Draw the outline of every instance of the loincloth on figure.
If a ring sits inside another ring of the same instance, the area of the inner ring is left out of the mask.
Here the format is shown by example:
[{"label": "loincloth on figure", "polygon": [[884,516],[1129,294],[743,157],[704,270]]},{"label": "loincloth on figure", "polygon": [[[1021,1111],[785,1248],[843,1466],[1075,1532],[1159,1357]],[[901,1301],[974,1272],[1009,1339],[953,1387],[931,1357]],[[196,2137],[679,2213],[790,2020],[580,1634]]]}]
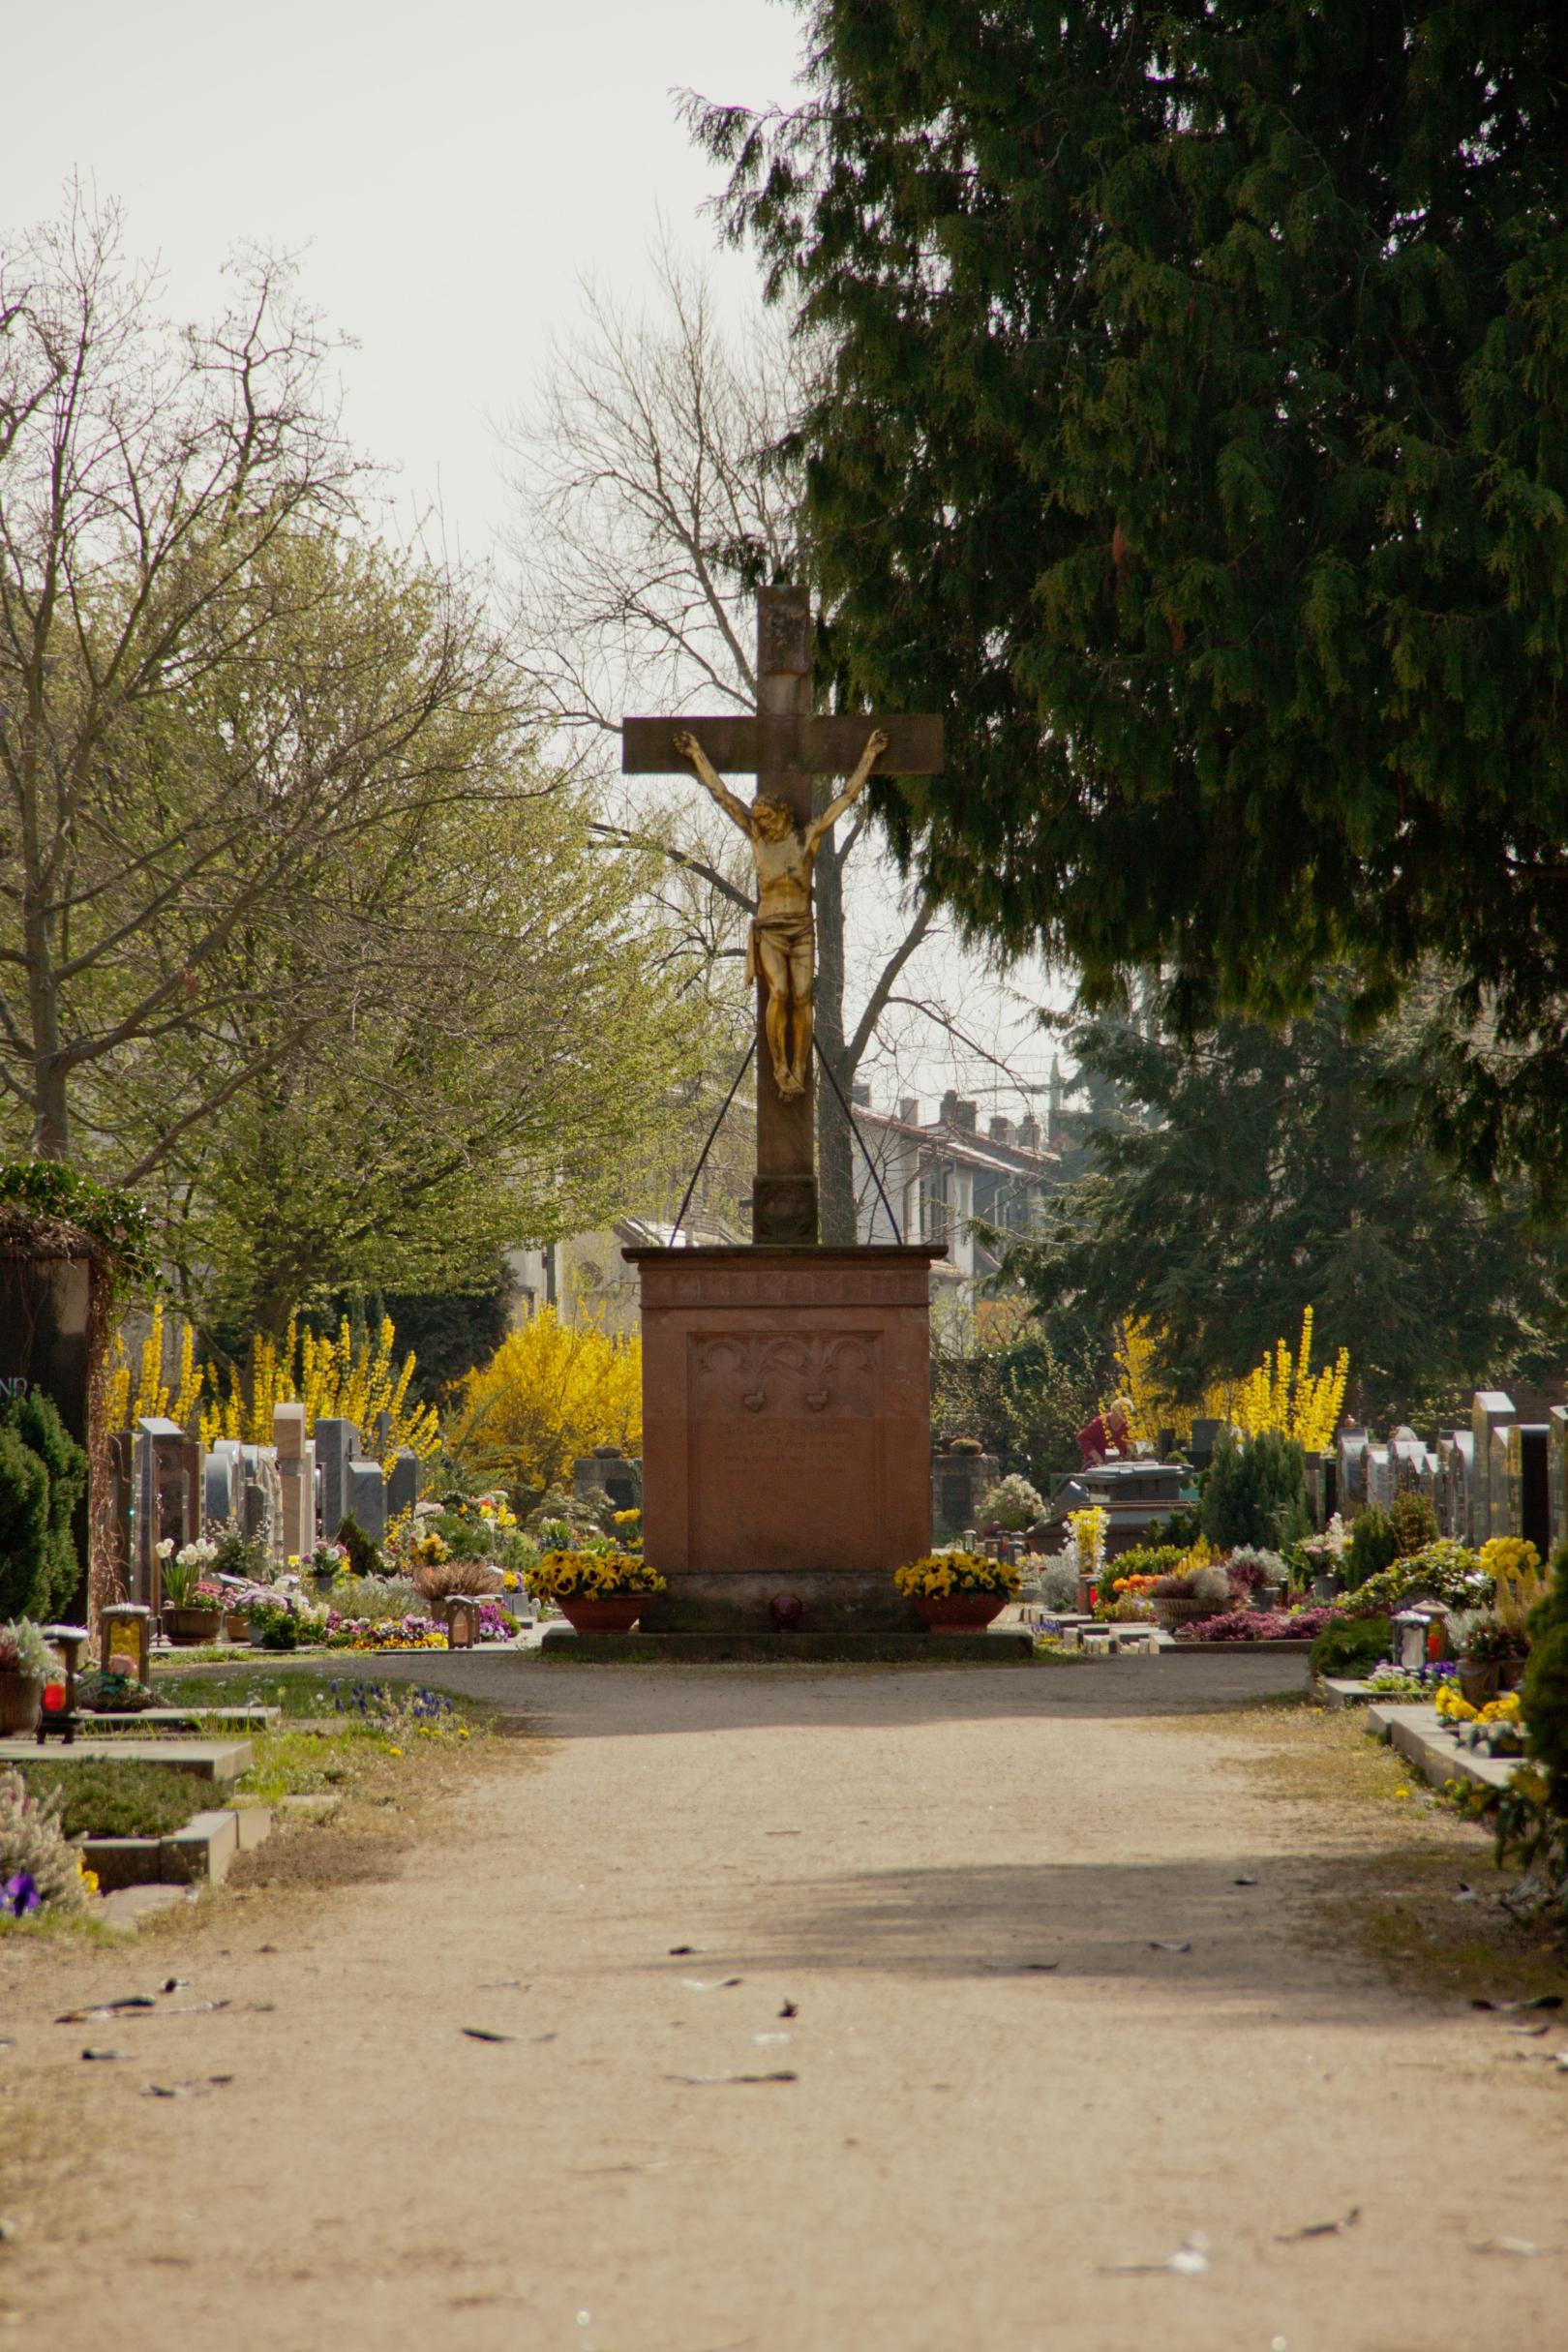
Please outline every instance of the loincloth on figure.
[{"label": "loincloth on figure", "polygon": [[753,918],[747,937],[745,975],[747,984],[754,984],[763,975],[758,944],[760,935],[765,935],[789,956],[804,951],[811,959],[814,969],[814,919],[808,910],[799,913],[759,916]]}]

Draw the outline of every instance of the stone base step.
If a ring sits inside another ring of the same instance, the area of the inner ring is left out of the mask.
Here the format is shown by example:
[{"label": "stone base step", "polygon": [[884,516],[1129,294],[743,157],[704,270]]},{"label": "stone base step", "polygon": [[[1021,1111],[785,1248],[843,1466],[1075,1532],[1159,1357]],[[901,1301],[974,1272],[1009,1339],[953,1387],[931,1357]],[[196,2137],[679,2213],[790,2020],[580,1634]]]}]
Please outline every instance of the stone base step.
[{"label": "stone base step", "polygon": [[989,1628],[954,1635],[896,1632],[860,1635],[833,1632],[763,1635],[678,1633],[580,1636],[567,1626],[554,1625],[546,1630],[539,1647],[545,1656],[586,1663],[913,1663],[931,1662],[992,1665],[1034,1661],[1034,1637],[1022,1627]]}]

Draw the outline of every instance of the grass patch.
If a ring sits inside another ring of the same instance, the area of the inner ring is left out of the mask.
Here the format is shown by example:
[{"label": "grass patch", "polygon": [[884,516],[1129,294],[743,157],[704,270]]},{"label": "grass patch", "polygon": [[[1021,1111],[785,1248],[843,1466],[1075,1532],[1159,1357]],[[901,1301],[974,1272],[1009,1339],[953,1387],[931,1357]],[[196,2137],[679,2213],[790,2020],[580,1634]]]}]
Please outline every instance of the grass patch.
[{"label": "grass patch", "polygon": [[20,1764],[30,1791],[41,1797],[59,1792],[63,1797],[62,1824],[67,1836],[149,1837],[172,1835],[196,1815],[219,1801],[210,1782],[179,1768],[134,1762],[84,1760]]},{"label": "grass patch", "polygon": [[[378,1682],[368,1656],[365,1673],[355,1674],[337,1662],[317,1668],[272,1662],[243,1666],[228,1664],[204,1672],[153,1668],[153,1686],[158,1704],[193,1711],[256,1705],[278,1708],[286,1720],[323,1720],[357,1712],[356,1691],[393,1690],[413,1693],[422,1685]],[[493,1710],[462,1694],[441,1692],[457,1718],[471,1724],[488,1721]]]}]

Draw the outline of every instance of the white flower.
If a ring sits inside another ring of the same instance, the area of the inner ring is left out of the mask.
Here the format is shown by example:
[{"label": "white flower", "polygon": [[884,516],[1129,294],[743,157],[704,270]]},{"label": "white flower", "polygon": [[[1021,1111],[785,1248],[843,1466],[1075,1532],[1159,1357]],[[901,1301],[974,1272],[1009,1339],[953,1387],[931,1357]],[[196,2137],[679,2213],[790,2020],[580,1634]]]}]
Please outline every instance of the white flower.
[{"label": "white flower", "polygon": [[161,1560],[166,1561],[173,1555],[175,1548],[172,1538],[164,1538],[158,1542],[155,1548],[156,1556]]}]

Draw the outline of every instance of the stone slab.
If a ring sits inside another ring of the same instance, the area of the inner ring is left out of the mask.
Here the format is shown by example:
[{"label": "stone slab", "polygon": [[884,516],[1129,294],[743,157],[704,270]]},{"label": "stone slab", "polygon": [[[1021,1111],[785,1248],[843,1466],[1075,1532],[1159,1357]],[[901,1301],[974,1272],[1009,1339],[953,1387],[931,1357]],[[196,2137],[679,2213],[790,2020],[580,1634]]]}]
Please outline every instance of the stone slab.
[{"label": "stone slab", "polygon": [[95,1915],[99,1923],[116,1932],[133,1933],[151,1919],[191,1899],[196,1890],[188,1886],[159,1884],[128,1885],[106,1896]]},{"label": "stone slab", "polygon": [[52,1739],[42,1749],[34,1739],[23,1737],[0,1739],[0,1764],[79,1760],[131,1761],[185,1769],[206,1779],[226,1781],[239,1777],[251,1768],[254,1755],[249,1740],[212,1741],[164,1739],[139,1741],[122,1734],[105,1738],[79,1737],[68,1748],[62,1740]]},{"label": "stone slab", "polygon": [[1494,1789],[1507,1787],[1522,1759],[1494,1759],[1462,1747],[1442,1729],[1434,1707],[1380,1702],[1368,1707],[1366,1729],[1369,1734],[1385,1740],[1411,1763],[1432,1787],[1441,1788],[1448,1780],[1466,1779]]},{"label": "stone slab", "polygon": [[987,1628],[975,1633],[945,1635],[931,1633],[712,1634],[679,1633],[579,1636],[566,1626],[550,1626],[539,1644],[543,1655],[584,1663],[743,1663],[747,1664],[911,1663],[942,1662],[983,1666],[1033,1662],[1035,1652],[1034,1638],[1022,1628]]},{"label": "stone slab", "polygon": [[1370,1704],[1378,1696],[1366,1681],[1324,1676],[1319,1683],[1325,1705],[1332,1709],[1343,1709]]},{"label": "stone slab", "polygon": [[222,1883],[237,1854],[260,1845],[271,1832],[272,1817],[269,1807],[213,1809],[195,1815],[182,1830],[166,1837],[85,1838],[79,1841],[86,1865],[96,1873],[106,1894],[135,1885],[162,1884],[174,1886]]}]

